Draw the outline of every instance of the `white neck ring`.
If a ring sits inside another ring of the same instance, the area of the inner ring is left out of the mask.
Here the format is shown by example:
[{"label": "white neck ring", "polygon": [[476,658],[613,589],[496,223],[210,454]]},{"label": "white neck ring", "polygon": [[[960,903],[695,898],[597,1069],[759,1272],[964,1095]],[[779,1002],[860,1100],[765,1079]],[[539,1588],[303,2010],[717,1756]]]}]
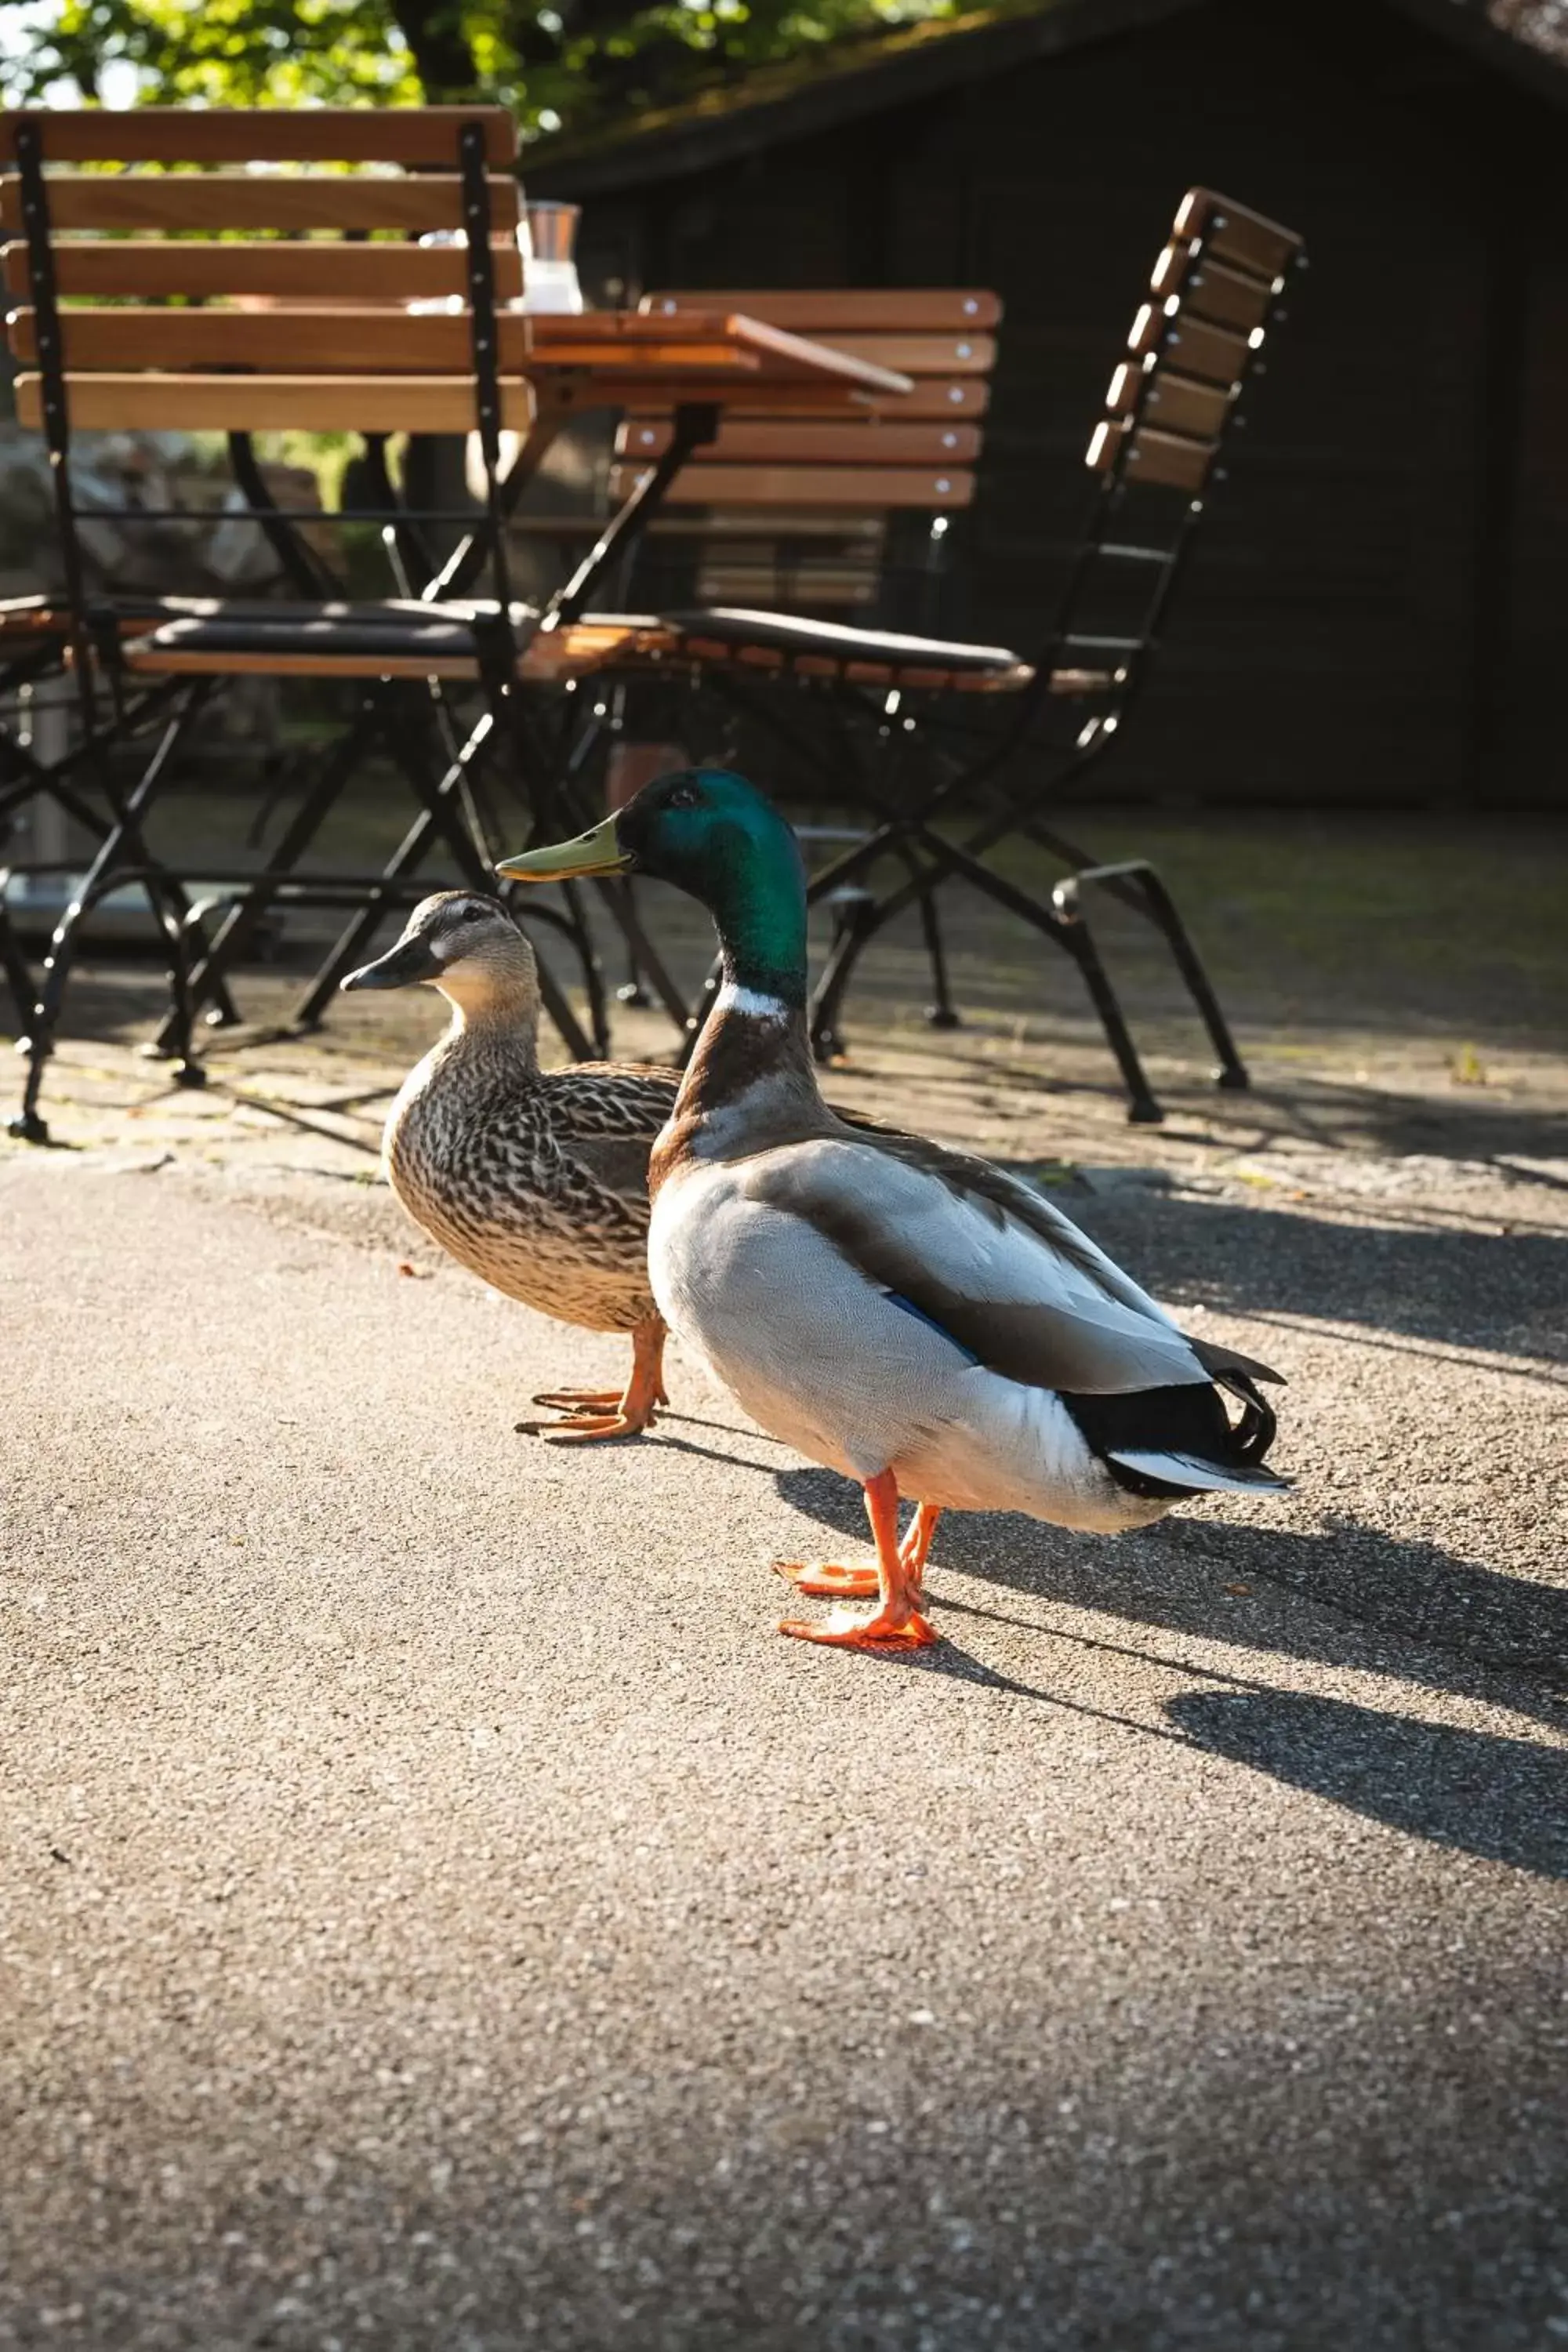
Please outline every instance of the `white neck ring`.
[{"label": "white neck ring", "polygon": [[712,1009],[716,1013],[735,1013],[750,1018],[783,1022],[789,1018],[789,1008],[783,999],[773,995],[742,987],[730,981],[722,986],[715,999]]}]

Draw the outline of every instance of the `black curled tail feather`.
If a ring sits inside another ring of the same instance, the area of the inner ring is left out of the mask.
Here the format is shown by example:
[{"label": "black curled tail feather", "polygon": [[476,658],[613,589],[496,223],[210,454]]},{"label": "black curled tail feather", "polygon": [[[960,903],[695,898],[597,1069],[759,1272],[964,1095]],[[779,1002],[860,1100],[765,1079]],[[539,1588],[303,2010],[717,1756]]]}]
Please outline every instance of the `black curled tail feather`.
[{"label": "black curled tail feather", "polygon": [[[1144,1496],[1178,1498],[1198,1491],[1202,1483],[1184,1480],[1177,1464],[1235,1475],[1240,1486],[1274,1484],[1258,1467],[1276,1434],[1276,1417],[1247,1372],[1227,1365],[1206,1380],[1116,1394],[1058,1393],[1082,1434],[1111,1478],[1127,1491]],[[1221,1389],[1239,1401],[1242,1412],[1233,1423]],[[1169,1472],[1155,1467],[1152,1458],[1163,1456],[1172,1464]]]},{"label": "black curled tail feather", "polygon": [[1278,1433],[1278,1416],[1249,1375],[1237,1370],[1226,1370],[1215,1373],[1215,1383],[1242,1402],[1241,1417],[1231,1428],[1230,1458],[1240,1465],[1256,1465],[1263,1461]]}]

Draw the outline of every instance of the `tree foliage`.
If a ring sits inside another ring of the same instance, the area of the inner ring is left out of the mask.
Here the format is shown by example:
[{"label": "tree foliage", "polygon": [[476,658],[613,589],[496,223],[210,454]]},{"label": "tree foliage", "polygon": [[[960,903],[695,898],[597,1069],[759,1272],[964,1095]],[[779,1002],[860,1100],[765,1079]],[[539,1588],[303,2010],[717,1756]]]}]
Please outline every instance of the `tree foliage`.
[{"label": "tree foliage", "polygon": [[128,84],[141,102],[261,104],[440,101],[482,95],[513,105],[526,137],[580,128],[675,101],[704,84],[849,37],[953,11],[951,0],[62,0],[29,49],[0,59],[6,97],[15,104],[71,93],[122,102]]}]

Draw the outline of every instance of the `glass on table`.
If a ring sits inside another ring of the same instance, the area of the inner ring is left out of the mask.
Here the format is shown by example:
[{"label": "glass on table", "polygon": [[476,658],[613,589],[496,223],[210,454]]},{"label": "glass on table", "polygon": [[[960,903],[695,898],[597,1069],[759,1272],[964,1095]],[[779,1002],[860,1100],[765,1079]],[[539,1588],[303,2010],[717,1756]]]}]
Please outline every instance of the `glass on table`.
[{"label": "glass on table", "polygon": [[[465,295],[452,294],[447,296],[409,300],[405,307],[410,313],[455,315],[462,313],[468,307]],[[467,248],[467,234],[461,230],[437,230],[421,234],[416,240],[419,247],[428,248]],[[528,283],[532,257],[527,209],[520,211],[516,235],[525,289]]]},{"label": "glass on table", "polygon": [[581,206],[569,203],[545,200],[525,203],[523,214],[530,242],[524,268],[524,289],[521,308],[535,314],[580,314],[584,307],[574,256],[575,238],[581,216]]}]

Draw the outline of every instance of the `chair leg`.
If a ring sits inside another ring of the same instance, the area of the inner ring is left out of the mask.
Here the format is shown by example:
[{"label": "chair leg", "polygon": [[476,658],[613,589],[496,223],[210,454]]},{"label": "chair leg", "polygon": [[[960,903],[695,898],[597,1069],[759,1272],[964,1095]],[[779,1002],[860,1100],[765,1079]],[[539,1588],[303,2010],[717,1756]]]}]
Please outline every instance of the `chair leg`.
[{"label": "chair leg", "polygon": [[1077,963],[1119,1067],[1127,1094],[1130,1124],[1162,1124],[1165,1114],[1152,1092],[1117,998],[1087,925],[1080,916],[1060,920],[1053,934]]},{"label": "chair leg", "polygon": [[1157,922],[1169,943],[1174,960],[1209,1034],[1218,1061],[1214,1081],[1223,1090],[1246,1091],[1250,1086],[1249,1075],[1237,1047],[1228,1024],[1208,976],[1164,882],[1152,866],[1142,878]]},{"label": "chair leg", "polygon": [[[374,696],[363,702],[354,721],[336,746],[257,877],[258,882],[287,877],[308,847],[381,728],[382,713]],[[191,977],[192,1013],[215,996],[252,936],[260,912],[260,898],[249,893],[221,919],[207,952],[198,961]],[[171,1015],[155,1040],[158,1049],[174,1050],[176,1020]]]},{"label": "chair leg", "polygon": [[[916,905],[932,978],[933,998],[924,1010],[928,1025],[938,1030],[951,1030],[960,1026],[960,1017],[952,1003],[945,952],[934,892],[921,887]],[[925,869],[909,846],[900,845],[899,852],[915,884],[923,884]]]},{"label": "chair leg", "polygon": [[651,1002],[643,981],[640,962],[627,926],[637,921],[633,881],[626,877],[614,886],[622,911],[621,926],[626,961],[626,978],[615,991],[616,1001],[630,1007],[646,1008]]},{"label": "chair leg", "polygon": [[1209,978],[1168,888],[1155,867],[1144,859],[1097,866],[1084,864],[1056,886],[1052,901],[1064,919],[1077,920],[1079,896],[1084,883],[1102,884],[1152,922],[1165,939],[1183,980],[1209,1035],[1218,1061],[1214,1081],[1223,1090],[1244,1091],[1249,1087],[1250,1079]]},{"label": "chair leg", "polygon": [[[206,697],[197,691],[173,715],[135,789],[116,808],[114,819],[97,848],[79,891],[54,933],[29,1017],[27,1035],[17,1042],[28,1063],[22,1108],[8,1128],[13,1136],[30,1142],[47,1142],[48,1130],[37,1109],[46,1066],[52,1055],[81,924],[102,898],[127,877],[141,880],[166,943],[173,1010],[166,1026],[175,1030],[177,1056],[173,1072],[176,1084],[198,1086],[205,1076],[189,1056],[189,1035],[192,1003],[184,931],[173,902],[182,896],[176,878],[152,864],[142,839],[142,824],[188,721]],[[127,845],[142,862],[129,866],[121,862]]]},{"label": "chair leg", "polygon": [[[1053,910],[1041,907],[1029,895],[966,850],[927,831],[922,818],[911,819],[909,828],[933,862],[940,856],[946,870],[965,880],[1067,950],[1078,963],[1123,1077],[1129,1098],[1129,1118],[1134,1123],[1159,1123],[1164,1115],[1151,1089],[1098,950],[1080,914],[1058,894]],[[908,883],[875,907],[867,928],[867,936],[909,904],[918,886]],[[925,877],[925,893],[933,893],[938,880]]]},{"label": "chair leg", "polygon": [[809,1034],[815,1061],[825,1065],[847,1050],[838,1022],[856,964],[881,921],[875,900],[866,889],[847,888],[830,898],[836,927],[826,963],[808,1007]]},{"label": "chair leg", "polygon": [[[647,934],[629,883],[624,884],[625,896],[618,895],[616,883],[608,877],[598,884],[601,899],[625,940],[628,964],[643,992],[639,1001],[645,1004],[653,1002],[643,983],[647,982],[679,1032],[685,1033],[690,1017],[688,1007],[659,954]],[[624,1001],[629,1001],[624,992],[617,992]]]},{"label": "chair leg", "polygon": [[[495,878],[469,796],[481,760],[501,755],[501,767],[517,771],[521,753],[535,750],[513,724],[496,724],[459,751],[445,774],[433,787],[398,745],[393,748],[429,821],[432,837],[439,835],[469,887],[493,894]],[[542,963],[540,968],[541,999],[574,1059],[607,1059],[610,1050],[608,1013],[600,960],[579,888],[569,882],[562,887],[567,908],[562,926],[577,955],[589,1007],[591,1044],[585,1038],[564,996]],[[403,846],[415,841],[413,828]]]},{"label": "chair leg", "polygon": [[32,1034],[16,1041],[27,1059],[21,1107],[7,1121],[7,1133],[13,1139],[37,1145],[47,1145],[50,1139],[48,1128],[37,1107],[49,1053],[39,1046]]},{"label": "chair leg", "polygon": [[[154,865],[130,812],[107,774],[98,778],[109,808],[107,819],[71,781],[75,770],[91,766],[112,740],[131,740],[171,702],[188,719],[211,694],[210,685],[169,679],[142,696],[115,724],[81,740],[60,760],[46,765],[0,730],[0,778],[21,777],[20,784],[10,784],[0,805],[0,819],[7,819],[27,801],[48,799],[99,845],[118,825],[130,862],[151,871]],[[167,873],[160,883],[174,916],[185,924],[191,908],[179,877]],[[216,1000],[221,1017],[231,1022],[238,1016],[226,991],[219,990]],[[25,998],[18,998],[22,1026],[26,1026],[36,992],[29,981]],[[199,921],[195,927],[199,943],[205,950],[205,941]],[[143,1054],[158,1050],[151,1045],[142,1047]]]},{"label": "chair leg", "polygon": [[689,1061],[722,984],[722,962],[716,957],[711,963],[683,1025],[682,1040],[678,1057],[679,1067],[684,1068]]},{"label": "chair leg", "polygon": [[[450,795],[479,758],[492,731],[489,714],[482,718],[441,780],[429,789],[405,765],[423,804],[384,870],[384,881],[405,880],[416,872],[425,855],[437,838],[445,840],[470,887],[493,892],[494,878],[481,866],[477,845],[466,837],[449,806]],[[317,1025],[342,977],[358,960],[387,911],[384,904],[373,902],[355,912],[295,1006],[291,1024],[304,1030]],[[538,972],[544,1008],[575,1061],[595,1059],[595,1050],[548,966],[541,960]],[[574,935],[574,942],[582,955],[582,942]]]},{"label": "chair leg", "polygon": [[[1122,1076],[1129,1100],[1129,1119],[1133,1123],[1160,1123],[1164,1115],[1150,1086],[1098,949],[1080,914],[1044,909],[1016,886],[961,851],[949,850],[962,877],[1065,950],[1078,964]],[[837,1019],[856,961],[868,941],[893,915],[910,903],[916,886],[909,883],[879,903],[862,891],[842,894],[852,904],[837,937],[810,1009],[810,1034],[816,1058],[822,1063],[842,1049]]]},{"label": "chair leg", "polygon": [[944,943],[942,936],[935,893],[923,893],[919,902],[920,917],[933,982],[934,998],[925,1010],[928,1025],[937,1030],[952,1030],[961,1026],[961,1018],[951,999]]},{"label": "chair leg", "polygon": [[36,999],[36,990],[30,971],[23,955],[4,904],[4,891],[0,889],[0,969],[14,1006],[18,1029],[25,1029],[30,1017],[31,1008]]},{"label": "chair leg", "polygon": [[568,882],[562,886],[563,896],[566,902],[573,940],[577,951],[588,1003],[590,1030],[596,1059],[608,1060],[611,1048],[608,1010],[601,964],[587,918],[581,890],[575,883]]}]

